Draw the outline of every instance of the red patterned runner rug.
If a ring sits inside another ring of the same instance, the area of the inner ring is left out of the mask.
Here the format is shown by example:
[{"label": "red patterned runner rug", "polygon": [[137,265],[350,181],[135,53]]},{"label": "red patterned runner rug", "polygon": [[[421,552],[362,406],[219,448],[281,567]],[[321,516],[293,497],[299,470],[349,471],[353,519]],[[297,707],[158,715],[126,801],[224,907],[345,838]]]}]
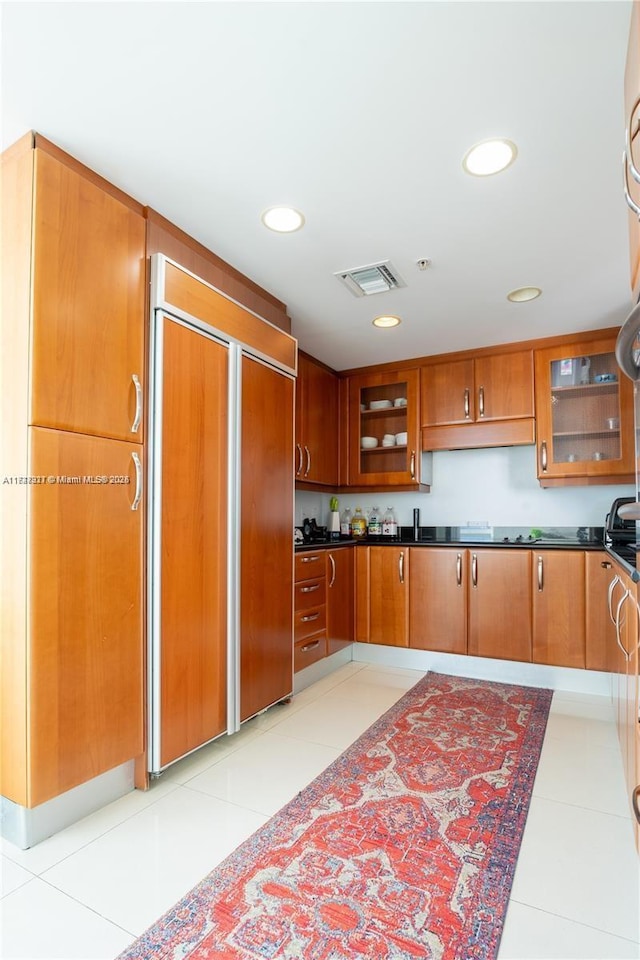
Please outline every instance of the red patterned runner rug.
[{"label": "red patterned runner rug", "polygon": [[351,960],[355,958],[391,960],[492,958],[496,957],[552,696],[551,691],[428,673],[316,779],[203,880],[120,956],[122,960]]}]

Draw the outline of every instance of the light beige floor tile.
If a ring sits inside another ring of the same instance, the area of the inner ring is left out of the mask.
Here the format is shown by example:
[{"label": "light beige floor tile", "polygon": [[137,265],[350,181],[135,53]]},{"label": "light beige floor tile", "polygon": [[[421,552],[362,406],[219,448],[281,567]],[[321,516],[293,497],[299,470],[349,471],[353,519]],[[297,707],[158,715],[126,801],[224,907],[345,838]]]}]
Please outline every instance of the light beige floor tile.
[{"label": "light beige floor tile", "polygon": [[545,737],[548,738],[561,739],[568,743],[580,744],[586,747],[602,747],[613,749],[619,745],[615,726],[611,721],[604,719],[595,719],[591,717],[583,717],[552,710],[549,715]]},{"label": "light beige floor tile", "polygon": [[600,697],[585,695],[562,696],[556,692],[553,697],[550,714],[555,715],[562,715],[602,721],[610,724],[615,720],[613,704],[609,697]]},{"label": "light beige floor tile", "polygon": [[39,878],[35,878],[0,901],[0,956],[5,960],[111,960],[132,941],[131,933],[120,928]]},{"label": "light beige floor tile", "polygon": [[274,814],[319,774],[339,755],[339,751],[333,748],[280,735],[276,732],[264,734],[188,782],[186,786],[269,816]]},{"label": "light beige floor tile", "polygon": [[629,819],[540,798],[534,796],[530,807],[511,894],[513,900],[629,940],[637,940],[640,934],[640,894],[638,860],[633,842],[632,827]]},{"label": "light beige floor tile", "polygon": [[160,782],[167,781],[177,784],[182,784],[210,767],[246,744],[260,734],[254,719],[241,727],[240,731],[230,736],[224,735],[169,766],[160,776]]},{"label": "light beige floor tile", "polygon": [[21,867],[3,855],[0,858],[0,897],[6,896],[34,878],[34,874]]},{"label": "light beige floor tile", "polygon": [[106,833],[114,827],[158,801],[176,789],[176,785],[168,782],[154,781],[148,791],[134,790],[103,808],[27,850],[21,850],[5,840],[1,841],[0,849],[2,854],[31,872],[38,875]]},{"label": "light beige floor tile", "polygon": [[342,686],[301,709],[293,716],[282,722],[274,729],[278,734],[343,750],[355,740],[403,694],[401,690],[390,688],[377,688],[373,690],[344,691]]},{"label": "light beige floor tile", "polygon": [[534,785],[534,795],[544,798],[629,818],[631,813],[627,800],[621,753],[617,744],[614,748],[587,746],[583,743],[548,737],[545,741]]},{"label": "light beige floor tile", "polygon": [[511,901],[509,905],[504,929],[497,960],[636,960],[640,955],[640,945],[587,926]]},{"label": "light beige floor tile", "polygon": [[158,918],[268,819],[256,813],[180,786],[164,798],[96,840],[45,873],[43,879],[133,934],[138,935]]}]

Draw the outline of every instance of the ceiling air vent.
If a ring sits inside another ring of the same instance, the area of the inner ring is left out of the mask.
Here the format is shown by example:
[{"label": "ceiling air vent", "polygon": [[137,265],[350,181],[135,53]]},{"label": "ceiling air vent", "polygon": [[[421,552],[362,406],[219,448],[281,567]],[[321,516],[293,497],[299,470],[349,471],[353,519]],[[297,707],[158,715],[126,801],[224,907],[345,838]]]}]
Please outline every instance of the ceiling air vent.
[{"label": "ceiling air vent", "polygon": [[334,274],[344,283],[355,296],[366,296],[387,291],[399,287],[404,287],[406,284],[390,261],[386,260],[381,262],[338,272]]}]

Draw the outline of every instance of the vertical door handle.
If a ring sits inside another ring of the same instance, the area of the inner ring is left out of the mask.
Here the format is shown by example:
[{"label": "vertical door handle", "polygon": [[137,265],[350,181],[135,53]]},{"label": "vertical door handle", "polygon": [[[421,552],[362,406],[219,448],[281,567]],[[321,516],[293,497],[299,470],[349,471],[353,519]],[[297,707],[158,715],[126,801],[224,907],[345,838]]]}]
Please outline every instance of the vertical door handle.
[{"label": "vertical door handle", "polygon": [[478,569],[477,556],[474,552],[472,555],[472,586],[477,588],[478,580]]},{"label": "vertical door handle", "polygon": [[134,499],[131,505],[131,510],[136,511],[140,503],[142,492],[142,470],[140,458],[136,452],[132,452],[131,454],[136,470],[136,485]]},{"label": "vertical door handle", "polygon": [[303,452],[302,447],[300,443],[296,443],[296,446],[299,456],[298,464],[296,470],[296,476],[300,476],[303,466]]},{"label": "vertical door handle", "polygon": [[336,574],[336,567],[334,557],[329,553],[329,561],[331,565],[331,578],[329,584],[329,589],[334,585]]},{"label": "vertical door handle", "polygon": [[611,622],[615,626],[616,622],[612,606],[613,593],[616,586],[621,580],[617,574],[611,581],[609,585],[608,592],[608,611]]},{"label": "vertical door handle", "polygon": [[640,824],[640,785],[635,787],[632,793],[632,804],[634,813],[637,820]]},{"label": "vertical door handle", "polygon": [[401,584],[404,584],[404,551],[401,551],[399,557],[399,561],[398,565],[399,569],[399,580]]},{"label": "vertical door handle", "polygon": [[625,589],[625,591],[617,606],[615,623],[616,629],[616,637],[618,645],[626,661],[629,662],[629,654],[622,642],[620,633],[621,621],[621,612],[624,604],[629,596],[629,591]]},{"label": "vertical door handle", "polygon": [[462,557],[461,553],[457,553],[456,564],[456,580],[457,586],[462,586]]},{"label": "vertical door handle", "polygon": [[480,385],[478,394],[479,416],[483,418],[485,414],[484,403],[484,387]]},{"label": "vertical door handle", "polygon": [[629,188],[627,154],[625,150],[623,153],[623,187],[625,199],[628,206],[636,216],[640,219],[640,207],[635,203],[630,194]]},{"label": "vertical door handle", "polygon": [[629,114],[628,123],[625,132],[626,152],[626,160],[632,175],[636,182],[640,183],[640,173],[633,162],[632,145],[632,138],[631,125],[634,113],[640,104],[640,96],[638,96],[633,104]]},{"label": "vertical door handle", "polygon": [[310,452],[308,446],[304,445],[304,450],[306,454],[306,461],[307,463],[305,472],[304,477],[308,477],[311,467],[311,457]]},{"label": "vertical door handle", "polygon": [[411,450],[410,467],[410,471],[411,479],[416,480],[415,473],[416,455],[415,450]]},{"label": "vertical door handle", "polygon": [[543,569],[543,557],[538,555],[537,564],[537,587],[539,592],[543,591],[544,584]]},{"label": "vertical door handle", "polygon": [[137,433],[140,425],[142,414],[142,403],[143,399],[142,392],[142,388],[138,377],[136,374],[132,374],[132,381],[135,387],[136,403],[134,418],[131,428],[131,433]]},{"label": "vertical door handle", "polygon": [[470,392],[467,387],[464,392],[464,413],[465,419],[470,419]]},{"label": "vertical door handle", "polygon": [[541,444],[540,453],[540,462],[542,474],[547,472],[548,464],[547,443],[545,439]]}]

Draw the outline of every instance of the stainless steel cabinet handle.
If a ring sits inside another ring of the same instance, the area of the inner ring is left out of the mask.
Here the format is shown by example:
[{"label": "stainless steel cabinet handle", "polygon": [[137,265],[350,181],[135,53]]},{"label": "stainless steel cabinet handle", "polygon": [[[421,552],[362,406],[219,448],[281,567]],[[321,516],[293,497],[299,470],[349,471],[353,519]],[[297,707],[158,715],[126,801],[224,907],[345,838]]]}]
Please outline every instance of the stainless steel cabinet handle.
[{"label": "stainless steel cabinet handle", "polygon": [[132,452],[131,454],[136,470],[136,485],[134,499],[131,505],[131,510],[136,511],[140,503],[142,492],[142,468],[140,458],[136,452]]},{"label": "stainless steel cabinet handle", "polygon": [[317,612],[316,613],[308,615],[302,617],[301,620],[302,623],[311,622],[316,620],[319,618],[320,614],[321,613]]},{"label": "stainless steel cabinet handle", "polygon": [[462,554],[458,552],[456,560],[456,582],[458,586],[462,585]]},{"label": "stainless steel cabinet handle", "polygon": [[543,560],[542,556],[538,556],[537,563],[537,583],[538,591],[542,593],[544,585],[543,570]]},{"label": "stainless steel cabinet handle", "polygon": [[625,132],[626,153],[628,165],[632,175],[636,182],[640,183],[640,172],[633,162],[632,143],[631,125],[634,113],[640,104],[640,96],[638,96],[633,104],[629,114],[628,123]]},{"label": "stainless steel cabinet handle", "polygon": [[401,551],[399,557],[399,580],[401,584],[404,584],[404,551]]},{"label": "stainless steel cabinet handle", "polygon": [[416,455],[415,450],[411,450],[410,467],[410,471],[411,479],[416,480],[415,473]]},{"label": "stainless steel cabinet handle", "polygon": [[306,454],[306,458],[307,464],[306,469],[304,475],[306,478],[309,474],[311,469],[311,455],[308,447],[305,444],[304,449]]},{"label": "stainless steel cabinet handle", "polygon": [[541,469],[543,473],[547,472],[548,465],[547,444],[546,440],[541,442],[541,446],[540,457]]},{"label": "stainless steel cabinet handle", "polygon": [[467,387],[464,392],[464,413],[465,419],[470,419],[470,392]]},{"label": "stainless steel cabinet handle", "polygon": [[296,476],[299,476],[301,474],[303,467],[303,452],[302,447],[300,443],[296,443],[296,447],[298,451],[299,456],[298,465],[296,469]]},{"label": "stainless steel cabinet handle", "polygon": [[632,651],[629,651],[629,659],[640,649],[640,607],[637,601],[633,595],[629,592],[629,599],[633,604],[635,608],[638,620],[638,639],[636,645]]},{"label": "stainless steel cabinet handle", "polygon": [[478,398],[479,410],[479,416],[483,418],[485,414],[484,405],[484,387],[480,385],[479,390]]},{"label": "stainless steel cabinet handle", "polygon": [[472,586],[477,588],[478,580],[478,569],[477,556],[474,552],[472,555]]},{"label": "stainless steel cabinet handle", "polygon": [[310,555],[312,556],[307,556],[301,557],[301,562],[303,563],[307,563],[316,561],[319,559],[319,555]]},{"label": "stainless steel cabinet handle", "polygon": [[320,641],[316,639],[316,640],[310,643],[304,645],[300,648],[301,652],[307,652],[319,646]]},{"label": "stainless steel cabinet handle", "polygon": [[640,785],[635,787],[632,793],[632,805],[635,817],[640,824]]},{"label": "stainless steel cabinet handle", "polygon": [[623,154],[623,187],[625,199],[627,204],[634,214],[640,218],[640,208],[633,200],[629,192],[628,171],[628,166],[626,151]]},{"label": "stainless steel cabinet handle", "polygon": [[334,557],[329,553],[329,561],[331,565],[331,578],[329,584],[330,589],[334,584],[336,576],[336,567]]},{"label": "stainless steel cabinet handle", "polygon": [[624,604],[629,596],[629,591],[626,589],[623,595],[617,606],[615,623],[616,627],[616,637],[617,643],[627,662],[629,659],[629,654],[622,642],[620,632],[620,628],[623,621],[621,619],[621,612]]},{"label": "stainless steel cabinet handle", "polygon": [[621,580],[617,574],[611,581],[609,585],[608,592],[608,611],[611,622],[615,626],[616,622],[615,617],[613,611],[612,603],[613,599],[613,593],[616,586]]},{"label": "stainless steel cabinet handle", "polygon": [[309,586],[301,587],[301,592],[306,593],[314,592],[320,588],[320,584],[318,583],[319,584],[314,584]]},{"label": "stainless steel cabinet handle", "polygon": [[137,433],[140,425],[142,414],[142,404],[143,400],[142,389],[138,376],[136,374],[132,374],[132,380],[135,388],[136,398],[136,405],[134,419],[131,428],[131,432]]}]

